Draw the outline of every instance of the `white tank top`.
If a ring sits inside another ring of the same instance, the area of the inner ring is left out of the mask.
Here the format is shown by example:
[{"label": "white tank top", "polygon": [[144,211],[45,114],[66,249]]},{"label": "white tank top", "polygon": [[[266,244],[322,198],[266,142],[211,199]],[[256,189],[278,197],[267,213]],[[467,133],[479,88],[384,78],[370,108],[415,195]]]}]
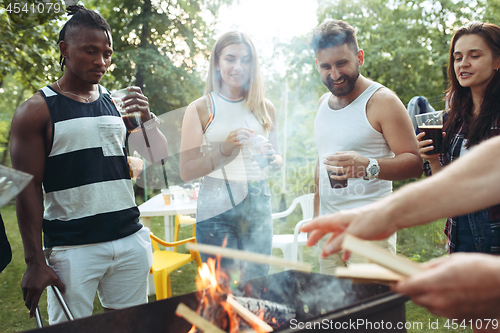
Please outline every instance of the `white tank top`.
[{"label": "white tank top", "polygon": [[[213,117],[205,129],[204,138],[205,143],[209,145],[211,149],[219,149],[219,145],[224,141],[232,130],[243,127],[248,127],[255,131],[254,136],[261,135],[268,138],[268,132],[265,131],[253,113],[246,105],[246,101],[231,101],[217,94],[210,93],[209,95],[213,109]],[[241,149],[239,155],[232,161],[223,167],[228,180],[232,181],[243,182],[266,179],[265,169],[261,169],[258,165],[256,161],[250,159],[251,155],[247,149]],[[222,169],[217,169],[206,176],[220,179],[224,179]]]},{"label": "white tank top", "polygon": [[355,151],[365,157],[378,159],[383,158],[390,158],[395,157],[383,135],[372,127],[367,118],[366,111],[367,102],[375,92],[383,86],[375,81],[347,107],[337,110],[331,109],[328,105],[329,96],[325,98],[319,107],[315,120],[314,135],[318,151],[319,161],[319,179],[320,215],[327,214],[346,209],[362,206],[386,196],[392,193],[392,181],[376,179],[367,181],[361,178],[348,178],[348,187],[337,189],[331,188],[325,167],[321,156],[326,153],[341,151]]}]

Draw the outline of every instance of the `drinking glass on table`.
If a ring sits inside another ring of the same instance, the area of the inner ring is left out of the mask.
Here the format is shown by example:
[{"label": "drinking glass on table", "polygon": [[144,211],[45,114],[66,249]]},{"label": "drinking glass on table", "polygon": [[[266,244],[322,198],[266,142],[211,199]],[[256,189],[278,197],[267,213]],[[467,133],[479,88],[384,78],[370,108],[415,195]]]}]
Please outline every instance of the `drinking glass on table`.
[{"label": "drinking glass on table", "polygon": [[138,112],[127,112],[127,107],[123,108],[123,98],[128,95],[132,93],[132,91],[130,91],[126,88],[118,90],[111,92],[111,98],[116,107],[119,112],[126,127],[128,132],[132,132],[136,130],[140,127],[141,123],[141,114]]},{"label": "drinking glass on table", "polygon": [[169,188],[165,189],[161,189],[161,191],[164,201],[164,205],[168,206],[169,205],[171,204],[171,192]]}]

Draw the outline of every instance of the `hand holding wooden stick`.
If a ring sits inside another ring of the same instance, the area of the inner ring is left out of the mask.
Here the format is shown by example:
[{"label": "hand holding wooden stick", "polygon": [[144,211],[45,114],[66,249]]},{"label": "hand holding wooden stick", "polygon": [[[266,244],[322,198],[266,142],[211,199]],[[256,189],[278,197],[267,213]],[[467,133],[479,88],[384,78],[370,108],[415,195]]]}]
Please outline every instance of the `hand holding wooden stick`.
[{"label": "hand holding wooden stick", "polygon": [[244,260],[262,264],[276,265],[291,268],[301,271],[310,273],[312,269],[311,265],[306,263],[289,261],[281,258],[250,252],[216,246],[203,244],[188,243],[186,246],[188,249],[214,255],[219,255],[223,257],[241,260]]}]

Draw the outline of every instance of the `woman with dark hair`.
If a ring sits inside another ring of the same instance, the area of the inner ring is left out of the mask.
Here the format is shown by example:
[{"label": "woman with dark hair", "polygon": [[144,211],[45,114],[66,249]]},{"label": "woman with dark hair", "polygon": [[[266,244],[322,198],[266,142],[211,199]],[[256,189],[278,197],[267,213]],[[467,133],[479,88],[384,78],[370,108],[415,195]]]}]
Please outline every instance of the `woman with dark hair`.
[{"label": "woman with dark hair", "polygon": [[[422,157],[428,160],[433,174],[437,172],[457,158],[467,153],[484,140],[500,134],[498,127],[500,115],[500,27],[489,23],[473,22],[456,31],[453,37],[450,49],[448,74],[449,78],[449,86],[446,97],[449,108],[445,114],[444,136],[445,154],[425,155],[425,153],[433,149],[431,140],[422,141],[423,133],[417,136]],[[449,218],[445,231],[449,238],[449,252],[478,252],[500,254],[500,205],[466,215]]]},{"label": "woman with dark hair", "polygon": [[[257,53],[254,44],[246,34],[234,31],[223,34],[216,42],[211,53],[205,95],[194,101],[188,106],[183,120],[180,161],[180,176],[185,181],[203,177],[198,198],[196,221],[196,235],[198,243],[221,246],[269,255],[271,254],[273,232],[271,215],[270,190],[267,179],[268,166],[278,167],[283,163],[278,149],[277,127],[276,116],[273,104],[265,98],[263,81],[260,73]],[[221,266],[233,279],[242,280],[269,274],[269,265],[262,265],[222,258]],[[202,260],[206,261],[209,257],[201,253]],[[252,152],[252,146],[257,149]]]}]

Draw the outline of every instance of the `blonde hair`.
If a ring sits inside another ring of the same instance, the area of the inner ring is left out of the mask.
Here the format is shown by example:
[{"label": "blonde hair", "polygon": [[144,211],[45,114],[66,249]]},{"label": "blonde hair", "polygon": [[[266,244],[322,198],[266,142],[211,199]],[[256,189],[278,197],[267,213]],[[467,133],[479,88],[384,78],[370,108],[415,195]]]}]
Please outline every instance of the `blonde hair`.
[{"label": "blonde hair", "polygon": [[224,34],[218,39],[213,47],[210,57],[210,62],[205,91],[206,95],[211,92],[219,93],[222,79],[220,73],[217,68],[222,50],[229,45],[234,44],[244,44],[249,48],[251,59],[252,71],[248,82],[244,88],[244,95],[246,102],[246,106],[250,108],[263,127],[265,131],[269,131],[272,125],[272,121],[267,111],[265,103],[265,93],[263,81],[260,71],[258,60],[257,52],[253,43],[249,37],[243,33],[235,31],[231,31]]}]

